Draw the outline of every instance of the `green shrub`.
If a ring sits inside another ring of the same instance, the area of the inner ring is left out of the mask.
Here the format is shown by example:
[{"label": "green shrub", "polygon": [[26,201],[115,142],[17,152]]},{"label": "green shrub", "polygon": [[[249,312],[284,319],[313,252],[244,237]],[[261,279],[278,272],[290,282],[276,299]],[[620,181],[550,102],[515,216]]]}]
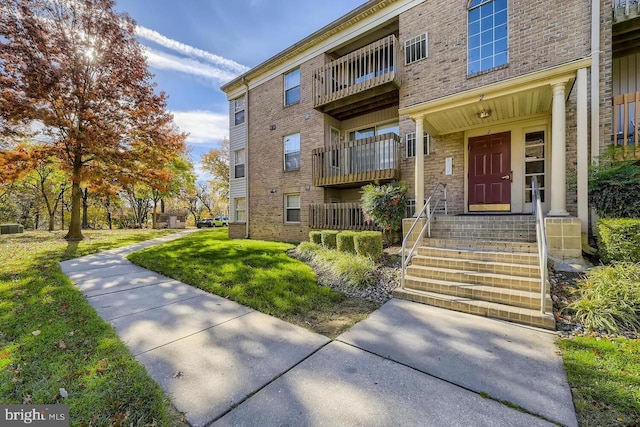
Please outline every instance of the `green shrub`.
[{"label": "green shrub", "polygon": [[395,181],[388,184],[381,185],[373,184],[368,184],[362,188],[361,205],[365,217],[368,221],[372,221],[384,232],[388,242],[393,245],[393,236],[402,228],[402,221],[405,215],[408,199],[407,195],[408,191],[405,183]]},{"label": "green shrub", "polygon": [[325,230],[321,231],[321,242],[323,247],[330,249],[336,249],[337,247],[337,237],[336,237],[339,232],[340,231],[334,230]]},{"label": "green shrub", "polygon": [[640,332],[640,263],[619,263],[612,266],[602,266],[592,269],[584,280],[580,283],[579,292],[580,299],[569,305],[567,309],[575,314],[576,319],[589,328],[595,330],[604,330],[610,333],[618,333],[623,330]]},{"label": "green shrub", "polygon": [[354,234],[354,246],[356,254],[370,258],[373,260],[377,260],[382,254],[383,248],[382,233],[375,231],[365,231]]},{"label": "green shrub", "polygon": [[328,249],[320,247],[312,256],[311,263],[330,271],[340,282],[352,287],[359,288],[363,288],[372,284],[376,267],[374,262],[370,258],[361,256],[356,254],[344,253],[334,249]]},{"label": "green shrub", "polygon": [[320,231],[314,230],[316,231],[310,231],[309,235],[310,237],[310,242],[318,245],[322,244],[322,242],[321,231]]},{"label": "green shrub", "polygon": [[602,156],[598,165],[591,169],[589,183],[589,201],[594,207],[600,217],[619,218],[640,218],[640,160],[631,160],[621,161],[613,159],[611,153]]},{"label": "green shrub", "polygon": [[632,218],[617,219],[603,218],[598,221],[597,226],[598,245],[600,256],[605,263],[610,263],[618,261],[640,262],[640,219],[630,219]]},{"label": "green shrub", "polygon": [[302,242],[296,247],[296,251],[299,256],[305,260],[311,260],[315,254],[321,247],[318,245],[311,242]]},{"label": "green shrub", "polygon": [[353,231],[341,231],[337,236],[337,247],[338,251],[347,253],[351,253],[355,254],[355,248],[354,237],[357,233]]}]

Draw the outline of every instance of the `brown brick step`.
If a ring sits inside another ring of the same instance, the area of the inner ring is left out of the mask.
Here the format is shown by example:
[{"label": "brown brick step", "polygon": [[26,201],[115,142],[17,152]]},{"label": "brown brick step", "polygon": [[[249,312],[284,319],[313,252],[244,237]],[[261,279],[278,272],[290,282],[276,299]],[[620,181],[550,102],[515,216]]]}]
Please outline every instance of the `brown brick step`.
[{"label": "brown brick step", "polygon": [[[421,278],[409,276],[405,278],[405,289],[429,292],[473,299],[498,303],[516,307],[527,308],[535,310],[540,308],[540,293],[520,290],[501,288],[485,285],[461,283],[432,279]],[[545,298],[545,306],[548,311],[552,311],[552,302],[550,298]]]},{"label": "brown brick step", "polygon": [[424,246],[444,248],[447,249],[474,250],[515,253],[533,253],[537,254],[537,244],[532,242],[497,241],[489,239],[462,239],[440,238],[431,237],[422,239]]},{"label": "brown brick step", "polygon": [[517,264],[510,262],[503,262],[485,261],[461,258],[461,259],[417,255],[412,258],[412,264],[427,267],[437,267],[458,270],[491,273],[505,274],[522,277],[540,277],[540,271],[539,266],[528,264]]},{"label": "brown brick step", "polygon": [[520,264],[533,265],[537,266],[539,262],[537,253],[511,252],[484,250],[480,250],[476,249],[472,250],[468,249],[444,248],[438,247],[422,246],[417,248],[416,254],[422,256],[427,256],[445,258],[463,259],[492,262],[500,262]]},{"label": "brown brick step", "polygon": [[428,279],[444,280],[454,282],[487,285],[502,288],[515,289],[533,292],[539,292],[541,284],[540,278],[521,277],[505,274],[478,272],[437,267],[428,267],[412,264],[406,269],[406,275]]},{"label": "brown brick step", "polygon": [[534,310],[517,307],[513,307],[497,303],[466,298],[399,288],[393,291],[394,297],[439,307],[481,316],[495,318],[551,330],[555,330],[555,320],[551,313],[541,313],[540,310]]},{"label": "brown brick step", "polygon": [[526,231],[503,231],[497,230],[493,231],[489,230],[440,230],[431,228],[431,237],[448,239],[489,240],[519,242],[527,242],[532,243],[536,241],[536,236],[535,232],[531,233]]}]

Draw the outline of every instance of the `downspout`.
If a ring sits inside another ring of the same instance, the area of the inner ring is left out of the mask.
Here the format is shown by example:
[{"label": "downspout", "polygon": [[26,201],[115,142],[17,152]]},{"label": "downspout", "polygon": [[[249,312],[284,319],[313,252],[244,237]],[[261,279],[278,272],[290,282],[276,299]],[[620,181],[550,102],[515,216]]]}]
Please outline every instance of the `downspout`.
[{"label": "downspout", "polygon": [[591,35],[591,55],[592,59],[591,70],[591,161],[594,165],[599,154],[600,111],[600,74],[599,70],[600,62],[600,0],[592,0]]},{"label": "downspout", "polygon": [[249,119],[250,115],[249,108],[249,87],[245,77],[242,77],[242,82],[245,87],[245,201],[245,239],[248,239],[250,235],[249,230],[250,197],[249,190],[249,176],[251,172],[251,168],[249,166]]},{"label": "downspout", "polygon": [[[591,164],[595,165],[600,153],[600,78],[600,9],[600,0],[592,0],[591,33],[591,55],[592,59],[591,70]],[[596,249],[590,246],[588,240],[588,234],[582,233],[582,251],[592,255],[596,253]],[[591,227],[595,228],[595,212],[592,208],[591,213]]]}]

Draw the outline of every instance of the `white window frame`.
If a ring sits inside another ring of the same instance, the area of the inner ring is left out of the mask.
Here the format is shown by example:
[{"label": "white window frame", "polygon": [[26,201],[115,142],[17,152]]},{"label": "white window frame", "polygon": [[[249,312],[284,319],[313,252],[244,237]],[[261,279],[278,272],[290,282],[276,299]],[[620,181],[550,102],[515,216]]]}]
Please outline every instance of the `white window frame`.
[{"label": "white window frame", "polygon": [[[234,150],[234,179],[242,178],[246,178],[246,164],[245,149]],[[237,167],[242,165],[242,176],[238,176],[238,172]]]},{"label": "white window frame", "polygon": [[405,41],[404,48],[405,65],[409,65],[424,59],[428,58],[428,33],[425,32],[411,39]]},{"label": "white window frame", "polygon": [[239,197],[241,198],[236,198],[234,199],[235,209],[234,218],[236,222],[246,222],[246,198],[244,197]]},{"label": "white window frame", "polygon": [[[300,215],[301,213],[301,198],[300,193],[288,193],[284,195],[284,219],[285,223],[292,224],[299,224],[301,221]],[[290,221],[288,215],[289,211],[295,211],[298,211],[298,221]],[[298,204],[297,206],[289,206],[289,196],[297,196]]]},{"label": "white window frame", "polygon": [[[470,32],[471,28],[470,15],[471,11],[477,9],[484,7],[487,4],[497,0],[482,0],[480,3],[472,7],[472,1],[468,2],[466,15],[467,21],[466,33],[467,51],[467,76],[472,76],[486,72],[496,68],[504,66],[509,64],[509,4],[508,0],[506,2],[506,12],[507,16],[506,23],[506,61],[502,64],[494,65],[489,68],[482,68],[483,57],[481,53],[478,61],[480,65],[477,71],[470,72],[470,64],[477,61],[471,61],[471,54],[470,41],[471,37]],[[494,16],[494,25],[492,28],[492,32],[494,32],[494,37],[491,42],[494,48],[497,41],[502,40],[502,38],[495,40],[495,18]],[[494,51],[491,57],[495,59],[497,55]],[[482,44],[480,41],[479,50],[482,51]],[[483,36],[480,31],[477,36]],[[485,43],[487,46],[489,43]]]},{"label": "white window frame", "polygon": [[[295,69],[290,71],[284,74],[283,80],[284,88],[284,105],[287,106],[293,105],[299,103],[301,100],[301,72],[299,67]],[[287,97],[288,92],[296,89],[298,87],[298,99],[294,100],[295,101],[288,102]],[[287,80],[289,76],[293,75],[294,73],[298,73],[297,85],[288,86]]]},{"label": "white window frame", "polygon": [[[414,158],[416,150],[416,142],[415,138],[416,136],[416,132],[408,132],[405,136],[405,154],[406,158]],[[425,156],[430,154],[430,136],[428,133],[424,133],[424,154]]]},{"label": "white window frame", "polygon": [[[234,111],[234,126],[238,126],[245,123],[246,118],[245,113],[245,97],[240,97],[242,98],[238,98],[233,101]],[[242,113],[242,121],[238,122],[238,117],[239,113]]]},{"label": "white window frame", "polygon": [[[300,169],[301,155],[301,136],[299,132],[298,133],[290,134],[283,137],[283,166],[285,171],[295,171]],[[298,164],[294,167],[295,166],[287,167],[287,155],[291,155],[297,152],[298,154]],[[289,138],[295,137],[297,135],[297,150],[288,150],[287,144]]]}]

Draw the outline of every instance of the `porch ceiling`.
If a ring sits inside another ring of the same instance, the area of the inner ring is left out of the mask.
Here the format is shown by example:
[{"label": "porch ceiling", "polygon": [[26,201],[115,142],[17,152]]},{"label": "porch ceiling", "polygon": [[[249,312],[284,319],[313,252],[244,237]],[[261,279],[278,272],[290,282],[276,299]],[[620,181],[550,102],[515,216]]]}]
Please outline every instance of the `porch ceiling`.
[{"label": "porch ceiling", "polygon": [[[577,69],[590,66],[590,58],[578,61],[485,86],[475,89],[401,109],[400,114],[406,114],[415,119],[423,116],[425,130],[432,135],[442,135],[505,122],[543,115],[551,113],[553,86],[560,83],[565,84],[567,97],[575,79]],[[479,118],[480,111],[491,112],[487,118]]]}]

